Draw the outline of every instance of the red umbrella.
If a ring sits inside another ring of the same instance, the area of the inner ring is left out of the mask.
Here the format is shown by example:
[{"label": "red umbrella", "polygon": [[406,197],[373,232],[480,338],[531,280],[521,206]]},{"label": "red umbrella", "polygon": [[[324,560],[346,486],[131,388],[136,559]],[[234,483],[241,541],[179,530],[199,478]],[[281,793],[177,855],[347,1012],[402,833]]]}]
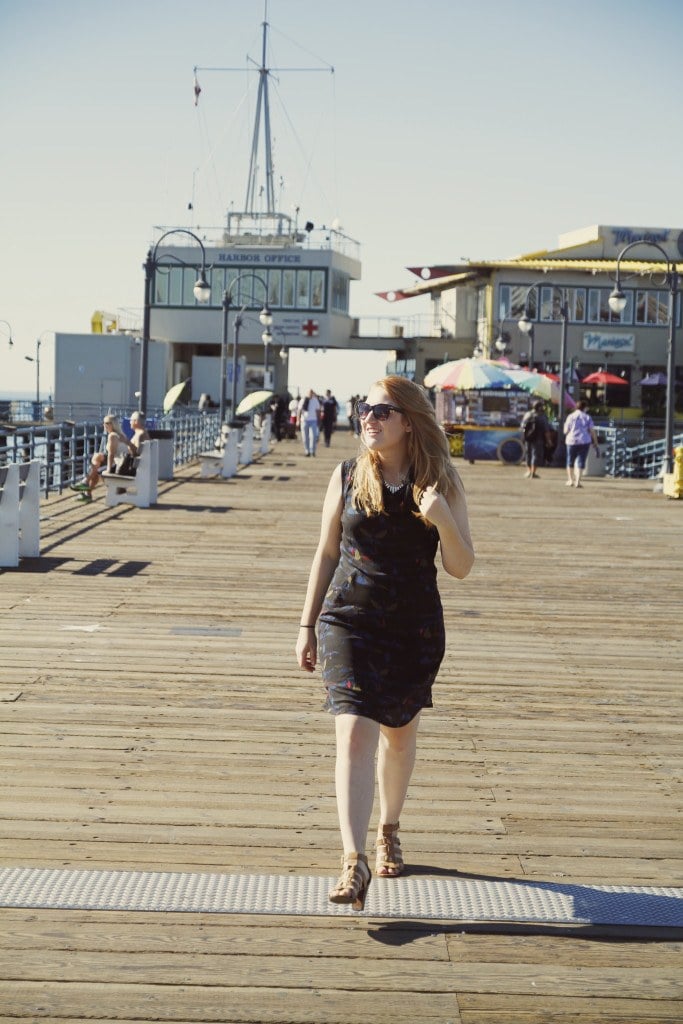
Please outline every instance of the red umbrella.
[{"label": "red umbrella", "polygon": [[603,371],[599,371],[593,373],[582,379],[581,383],[585,385],[595,384],[604,386],[609,385],[628,385],[628,382],[622,378],[608,372]]}]

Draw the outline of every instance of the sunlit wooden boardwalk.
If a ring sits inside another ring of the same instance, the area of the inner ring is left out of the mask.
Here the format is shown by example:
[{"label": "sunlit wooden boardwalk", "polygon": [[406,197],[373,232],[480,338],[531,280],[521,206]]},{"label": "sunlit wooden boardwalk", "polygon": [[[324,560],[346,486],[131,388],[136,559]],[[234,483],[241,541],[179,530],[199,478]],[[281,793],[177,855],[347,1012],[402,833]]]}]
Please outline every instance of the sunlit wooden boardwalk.
[{"label": "sunlit wooden boardwalk", "polygon": [[[192,465],[161,486],[158,507],[148,510],[78,505],[70,495],[44,501],[42,558],[0,573],[0,688],[1,744],[0,866],[241,873],[333,875],[338,863],[331,721],[321,711],[320,681],[299,673],[292,651],[325,485],[334,463],[354,450],[350,436],[340,433],[316,459],[305,459],[296,442],[284,442],[230,481],[201,481]],[[419,762],[403,820],[403,843],[414,877],[475,877],[605,885],[682,886],[683,503],[666,501],[645,481],[588,480],[581,491],[565,488],[562,473],[550,470],[531,483],[517,467],[463,464],[478,561],[466,582],[441,577],[449,640],[433,711],[424,714]],[[347,918],[6,909],[0,911],[0,1020],[42,1022],[331,1022],[335,1024],[646,1022],[683,1021],[683,947],[678,932],[627,928],[564,928]]]}]

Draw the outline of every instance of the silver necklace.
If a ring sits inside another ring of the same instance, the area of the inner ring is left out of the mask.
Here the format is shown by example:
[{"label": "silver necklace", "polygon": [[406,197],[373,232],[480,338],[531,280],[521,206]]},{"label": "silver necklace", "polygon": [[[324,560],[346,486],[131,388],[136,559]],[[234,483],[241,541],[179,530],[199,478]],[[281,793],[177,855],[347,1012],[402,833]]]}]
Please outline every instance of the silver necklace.
[{"label": "silver necklace", "polygon": [[405,485],[407,481],[407,475],[397,484],[390,484],[382,477],[384,485],[390,493],[394,494],[399,492]]}]

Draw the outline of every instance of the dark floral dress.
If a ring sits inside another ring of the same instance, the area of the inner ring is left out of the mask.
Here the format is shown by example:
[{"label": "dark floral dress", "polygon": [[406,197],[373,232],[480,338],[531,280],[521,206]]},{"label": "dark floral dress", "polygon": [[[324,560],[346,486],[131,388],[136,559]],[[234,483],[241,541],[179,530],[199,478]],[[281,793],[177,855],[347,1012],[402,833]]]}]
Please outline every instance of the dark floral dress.
[{"label": "dark floral dress", "polygon": [[367,717],[392,728],[407,725],[422,708],[432,706],[431,688],[443,658],[445,643],[443,612],[436,581],[435,557],[439,534],[414,515],[417,511],[409,485],[394,495],[384,488],[385,514],[370,516],[352,506],[352,481],[355,459],[342,463],[343,501],[340,559],[322,608],[319,629],[319,645],[323,679],[327,692],[325,708],[334,714],[349,713]]}]

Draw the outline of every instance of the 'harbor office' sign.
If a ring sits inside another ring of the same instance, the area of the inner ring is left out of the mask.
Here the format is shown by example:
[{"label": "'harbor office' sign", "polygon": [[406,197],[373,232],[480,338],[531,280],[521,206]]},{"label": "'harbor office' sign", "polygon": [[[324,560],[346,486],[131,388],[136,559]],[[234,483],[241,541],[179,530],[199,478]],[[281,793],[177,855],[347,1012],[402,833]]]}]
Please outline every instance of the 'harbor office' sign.
[{"label": "'harbor office' sign", "polygon": [[587,352],[635,352],[635,334],[624,334],[593,332],[584,332],[583,339],[583,349]]}]

